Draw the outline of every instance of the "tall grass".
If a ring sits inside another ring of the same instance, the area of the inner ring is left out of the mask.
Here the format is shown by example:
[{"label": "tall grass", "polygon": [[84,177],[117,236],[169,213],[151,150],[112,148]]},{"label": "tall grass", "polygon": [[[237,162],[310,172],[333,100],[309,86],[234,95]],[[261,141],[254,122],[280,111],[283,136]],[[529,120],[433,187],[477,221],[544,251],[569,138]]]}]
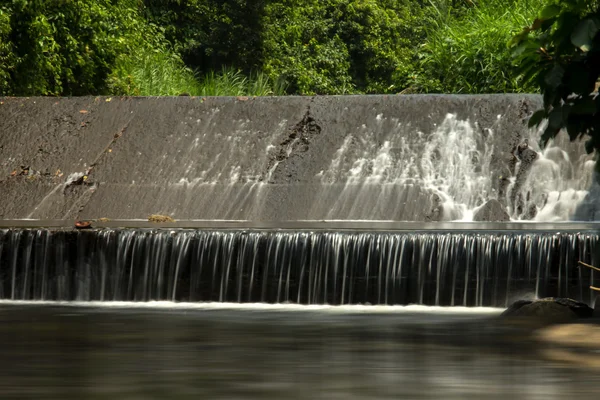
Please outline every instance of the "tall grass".
[{"label": "tall grass", "polygon": [[427,38],[420,51],[420,69],[416,81],[417,90],[423,92],[466,93],[532,92],[537,89],[522,82],[513,67],[511,53],[507,43],[513,36],[531,23],[547,0],[488,0],[466,1],[462,10],[450,7],[451,0],[429,0],[431,4],[426,25]]},{"label": "tall grass", "polygon": [[284,82],[280,80],[273,80],[263,73],[254,73],[248,77],[236,70],[223,68],[219,73],[212,71],[204,75],[199,74],[186,67],[178,56],[168,51],[158,51],[149,49],[132,56],[125,57],[118,62],[111,81],[111,91],[124,95],[149,96],[175,96],[184,94],[192,96],[258,96],[281,95],[285,94],[286,87]]},{"label": "tall grass", "polygon": [[266,74],[260,73],[255,73],[247,77],[239,71],[227,68],[223,68],[219,73],[212,71],[202,76],[198,77],[199,86],[196,95],[205,96],[257,96],[284,95],[286,90],[285,82],[281,80],[272,80]]}]

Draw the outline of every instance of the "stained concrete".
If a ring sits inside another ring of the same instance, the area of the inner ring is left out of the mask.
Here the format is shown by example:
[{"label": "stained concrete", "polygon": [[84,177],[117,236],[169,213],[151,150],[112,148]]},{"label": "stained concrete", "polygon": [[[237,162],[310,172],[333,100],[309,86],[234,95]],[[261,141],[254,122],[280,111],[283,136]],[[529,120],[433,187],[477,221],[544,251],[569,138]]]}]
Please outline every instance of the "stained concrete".
[{"label": "stained concrete", "polygon": [[[493,158],[494,171],[501,175],[509,172],[513,165],[512,151],[527,132],[525,120],[541,103],[540,97],[531,95],[493,95],[471,96],[418,95],[412,96],[349,96],[226,98],[177,97],[173,98],[114,98],[100,97],[66,98],[0,98],[0,219],[144,218],[153,213],[168,214],[177,219],[224,219],[269,220],[324,219],[366,219],[422,221],[430,220],[436,204],[430,193],[417,185],[408,184],[385,187],[347,185],[343,182],[323,183],[319,173],[330,168],[332,161],[349,136],[368,131],[375,146],[395,135],[403,135],[418,148],[420,139],[416,132],[430,132],[449,112],[474,123],[484,139],[492,141],[495,147]],[[78,173],[87,177],[67,186],[67,177]],[[486,136],[491,129],[495,132],[493,137]],[[350,142],[349,151],[357,144]],[[495,183],[499,191],[502,182]]]}]

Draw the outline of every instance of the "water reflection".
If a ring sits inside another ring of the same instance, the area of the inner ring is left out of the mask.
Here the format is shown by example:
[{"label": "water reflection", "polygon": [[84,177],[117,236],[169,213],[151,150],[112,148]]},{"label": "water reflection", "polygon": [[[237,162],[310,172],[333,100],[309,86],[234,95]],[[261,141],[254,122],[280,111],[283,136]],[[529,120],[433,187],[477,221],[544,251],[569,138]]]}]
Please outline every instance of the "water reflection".
[{"label": "water reflection", "polygon": [[20,399],[392,399],[559,399],[576,395],[578,399],[597,398],[600,382],[599,373],[582,372],[574,365],[540,358],[545,346],[534,346],[526,331],[512,325],[498,322],[494,311],[470,312],[428,311],[406,308],[390,308],[383,312],[370,312],[367,307],[333,311],[329,309],[289,309],[133,308],[78,307],[60,305],[4,304],[0,305],[0,392],[3,398]]}]

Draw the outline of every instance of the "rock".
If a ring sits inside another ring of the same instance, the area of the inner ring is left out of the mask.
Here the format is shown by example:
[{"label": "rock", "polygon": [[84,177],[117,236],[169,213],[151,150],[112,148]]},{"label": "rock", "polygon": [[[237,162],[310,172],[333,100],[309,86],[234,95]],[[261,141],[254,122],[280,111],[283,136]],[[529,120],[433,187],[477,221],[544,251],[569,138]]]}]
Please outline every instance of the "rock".
[{"label": "rock", "polygon": [[586,304],[567,298],[552,298],[552,297],[532,301],[526,300],[521,300],[517,301],[501,314],[501,317],[524,317],[542,320],[555,323],[566,322],[584,318],[590,318],[594,316],[594,310]]},{"label": "rock", "polygon": [[502,204],[497,200],[493,199],[488,201],[483,205],[476,210],[473,217],[473,221],[477,221],[500,222],[510,221],[510,217]]}]

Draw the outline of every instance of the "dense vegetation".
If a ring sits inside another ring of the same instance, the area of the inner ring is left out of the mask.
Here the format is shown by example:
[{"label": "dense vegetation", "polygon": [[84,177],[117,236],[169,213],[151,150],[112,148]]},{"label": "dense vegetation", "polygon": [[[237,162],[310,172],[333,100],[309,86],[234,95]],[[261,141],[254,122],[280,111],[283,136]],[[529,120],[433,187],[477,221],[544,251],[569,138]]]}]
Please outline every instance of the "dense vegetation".
[{"label": "dense vegetation", "polygon": [[543,109],[536,112],[530,119],[530,125],[538,125],[544,120],[548,120],[542,139],[543,143],[555,137],[561,129],[565,128],[572,141],[587,135],[586,148],[589,153],[600,150],[600,98],[597,94],[597,83],[600,77],[600,0],[555,0],[545,7],[531,25],[514,38],[515,52],[519,67],[525,78],[541,88],[544,101]]},{"label": "dense vegetation", "polygon": [[0,5],[0,95],[73,95],[96,94],[151,95],[238,95],[375,93],[429,93],[530,92],[537,87],[534,81],[521,79],[519,71],[513,65],[508,41],[531,21],[550,0],[68,0],[1,0]]}]

